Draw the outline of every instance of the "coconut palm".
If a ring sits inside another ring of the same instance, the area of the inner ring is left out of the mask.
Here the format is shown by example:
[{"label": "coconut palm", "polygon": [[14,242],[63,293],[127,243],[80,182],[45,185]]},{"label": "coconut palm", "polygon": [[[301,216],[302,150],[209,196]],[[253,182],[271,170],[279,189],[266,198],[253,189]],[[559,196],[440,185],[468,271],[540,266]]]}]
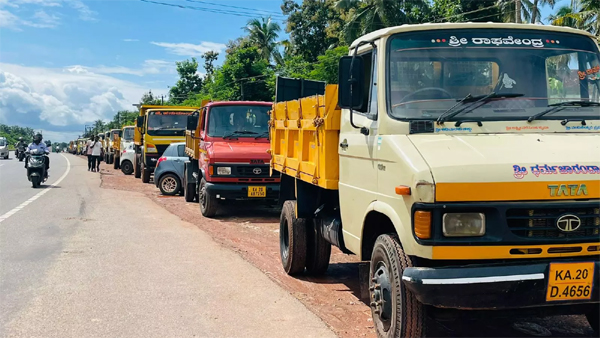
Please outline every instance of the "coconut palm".
[{"label": "coconut palm", "polygon": [[278,44],[277,39],[281,30],[280,24],[272,21],[271,17],[266,17],[268,18],[254,19],[249,20],[244,30],[248,32],[251,43],[257,46],[263,58],[270,62],[273,58],[278,64],[282,64],[282,59],[278,49]]},{"label": "coconut palm", "polygon": [[418,23],[417,14],[428,8],[428,0],[397,0],[393,1],[379,0],[338,0],[335,4],[335,8],[345,15],[347,15],[346,22],[342,30],[342,34],[345,41],[350,42],[360,36],[378,29],[410,23]]},{"label": "coconut palm", "polygon": [[548,17],[548,21],[553,25],[562,26],[566,26],[585,30],[595,35],[600,37],[600,1],[596,0],[573,0],[570,6],[564,6],[558,9],[556,13]]},{"label": "coconut palm", "polygon": [[556,4],[556,0],[498,0],[498,4],[504,16],[504,21],[509,22],[521,23],[523,22],[536,23],[541,21],[541,7],[548,5],[552,7]]}]

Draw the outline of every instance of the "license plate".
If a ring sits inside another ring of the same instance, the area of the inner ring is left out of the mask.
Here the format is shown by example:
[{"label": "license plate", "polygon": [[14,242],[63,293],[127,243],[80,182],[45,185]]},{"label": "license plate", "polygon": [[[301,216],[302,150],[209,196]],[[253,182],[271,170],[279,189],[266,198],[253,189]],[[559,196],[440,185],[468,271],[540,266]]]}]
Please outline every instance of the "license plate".
[{"label": "license plate", "polygon": [[252,186],[248,187],[248,197],[266,197],[266,187],[264,186]]},{"label": "license plate", "polygon": [[591,295],[593,283],[594,271],[594,262],[586,262],[584,263],[551,263],[549,271],[549,279],[546,298],[546,301],[583,300],[587,300],[591,299]]}]

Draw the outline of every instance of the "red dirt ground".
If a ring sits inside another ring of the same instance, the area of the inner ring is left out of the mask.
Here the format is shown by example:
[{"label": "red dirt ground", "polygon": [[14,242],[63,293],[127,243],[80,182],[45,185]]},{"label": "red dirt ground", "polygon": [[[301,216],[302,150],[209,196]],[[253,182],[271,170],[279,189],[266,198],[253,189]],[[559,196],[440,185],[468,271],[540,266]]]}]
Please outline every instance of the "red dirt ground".
[{"label": "red dirt ground", "polygon": [[[262,271],[316,314],[341,338],[360,337],[375,337],[369,306],[360,299],[360,291],[358,281],[358,262],[356,257],[343,254],[336,247],[332,252],[331,262],[326,275],[318,278],[310,277],[296,278],[288,276],[283,270],[280,263],[278,233],[279,229],[279,210],[257,207],[230,207],[222,210],[215,220],[202,217],[197,203],[186,203],[181,196],[170,197],[162,196],[153,183],[145,184],[131,175],[127,176],[103,163],[101,164],[102,188],[140,192],[183,220],[195,225],[213,237],[217,242],[238,253],[246,260]],[[428,324],[428,336],[447,337],[463,336],[468,337],[483,337],[555,336],[566,337],[592,337],[593,333],[584,316],[559,316],[543,318],[521,318],[520,321],[499,319],[473,320],[461,320],[443,325],[430,320]]]}]

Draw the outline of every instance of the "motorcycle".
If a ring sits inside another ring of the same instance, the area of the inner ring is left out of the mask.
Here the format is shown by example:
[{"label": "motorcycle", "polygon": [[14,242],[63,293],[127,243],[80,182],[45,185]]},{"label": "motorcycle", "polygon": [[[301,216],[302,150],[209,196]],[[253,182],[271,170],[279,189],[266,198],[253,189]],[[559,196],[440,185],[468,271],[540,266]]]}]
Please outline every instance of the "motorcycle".
[{"label": "motorcycle", "polygon": [[46,152],[39,150],[34,150],[29,153],[29,157],[27,167],[27,173],[28,179],[32,184],[33,188],[39,188],[40,184],[46,181],[48,177],[46,167]]},{"label": "motorcycle", "polygon": [[15,154],[19,161],[22,162],[26,155],[25,152],[25,146],[21,146],[23,145],[19,146],[18,146],[15,152],[17,153]]}]

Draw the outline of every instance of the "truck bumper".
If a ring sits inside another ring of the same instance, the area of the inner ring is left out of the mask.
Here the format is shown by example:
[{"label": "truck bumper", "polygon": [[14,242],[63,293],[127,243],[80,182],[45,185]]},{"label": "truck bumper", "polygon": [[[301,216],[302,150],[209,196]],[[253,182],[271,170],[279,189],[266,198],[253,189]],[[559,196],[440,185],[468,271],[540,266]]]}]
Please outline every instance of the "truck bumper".
[{"label": "truck bumper", "polygon": [[600,262],[595,260],[590,299],[584,300],[568,300],[546,301],[547,295],[550,263],[543,263],[522,265],[484,266],[441,268],[421,268],[417,267],[405,269],[402,278],[404,284],[416,297],[421,303],[441,308],[477,310],[493,310],[525,308],[575,304],[598,303],[600,299],[598,286],[599,282]]},{"label": "truck bumper", "polygon": [[[278,200],[280,187],[279,183],[261,184],[262,183],[252,184],[226,183],[214,183],[206,182],[206,188],[208,193],[225,199],[236,200],[269,201],[274,200],[272,201]],[[248,186],[262,186],[266,187],[266,197],[248,197]]]}]

